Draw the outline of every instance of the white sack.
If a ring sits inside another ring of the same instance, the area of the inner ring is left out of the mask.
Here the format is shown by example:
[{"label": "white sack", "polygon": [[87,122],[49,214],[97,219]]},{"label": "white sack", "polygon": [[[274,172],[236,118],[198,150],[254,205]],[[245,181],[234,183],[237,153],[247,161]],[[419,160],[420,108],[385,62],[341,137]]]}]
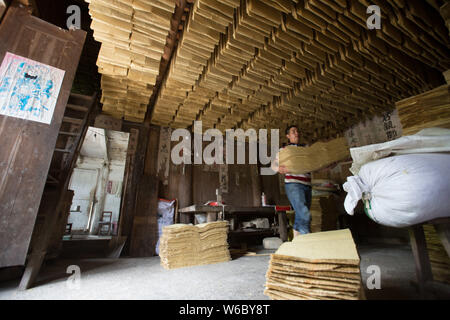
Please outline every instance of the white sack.
[{"label": "white sack", "polygon": [[395,140],[383,143],[370,145],[362,147],[349,149],[353,160],[353,163],[350,171],[356,176],[362,166],[369,162],[387,157],[393,155],[424,153],[439,153],[450,152],[450,130],[441,128],[429,128],[421,131],[415,135],[405,136]]},{"label": "white sack", "polygon": [[369,217],[376,222],[382,225],[401,228],[421,223],[438,218],[450,216],[450,154],[429,153],[427,154],[415,154],[395,156],[371,162],[363,166],[359,172],[358,176],[348,178],[343,187],[348,194],[344,205],[348,214],[352,215],[359,200],[363,200]]}]

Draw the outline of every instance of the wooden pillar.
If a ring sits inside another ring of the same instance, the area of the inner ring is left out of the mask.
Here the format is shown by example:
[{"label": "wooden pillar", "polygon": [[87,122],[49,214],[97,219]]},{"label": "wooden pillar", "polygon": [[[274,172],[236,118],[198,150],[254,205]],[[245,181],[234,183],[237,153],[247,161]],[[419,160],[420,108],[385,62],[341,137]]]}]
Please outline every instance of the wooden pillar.
[{"label": "wooden pillar", "polygon": [[262,191],[260,171],[258,167],[258,165],[251,165],[250,168],[251,180],[252,184],[253,198],[253,204],[256,208],[257,207],[262,205],[262,200],[261,195],[262,197]]},{"label": "wooden pillar", "polygon": [[412,249],[415,261],[417,279],[422,297],[426,296],[425,295],[425,289],[426,283],[433,280],[432,271],[427,249],[426,242],[422,225],[417,225],[419,226],[414,226],[409,229],[411,244]]},{"label": "wooden pillar", "polygon": [[288,227],[288,221],[286,212],[277,212],[279,228],[280,239],[284,242],[286,242],[288,239],[288,230],[287,225]]},{"label": "wooden pillar", "polygon": [[159,135],[159,128],[151,126],[147,132],[147,143],[143,149],[145,150],[145,155],[142,159],[142,168],[143,174],[140,179],[137,186],[132,228],[131,233],[129,255],[135,257],[149,257],[155,255],[158,236],[157,216],[159,181],[156,174],[157,169],[156,164],[158,157]]},{"label": "wooden pillar", "polygon": [[144,171],[145,175],[150,175],[157,176],[157,165],[159,148],[159,144],[160,128],[151,126],[148,135],[148,142],[146,148]]},{"label": "wooden pillar", "polygon": [[447,223],[437,224],[434,225],[434,226],[439,237],[446,251],[448,256],[450,257],[450,224],[448,221]]},{"label": "wooden pillar", "polygon": [[135,213],[133,219],[133,224],[130,242],[130,256],[135,257],[150,257],[155,255],[158,236],[157,216],[158,202],[158,187],[157,178],[154,176],[144,175],[141,180],[137,189]]},{"label": "wooden pillar", "polygon": [[136,202],[140,200],[137,196],[138,191],[138,187],[143,179],[144,174],[145,158],[148,143],[149,133],[149,127],[145,125],[141,125],[132,123],[124,122],[122,131],[131,133],[129,151],[135,153],[127,155],[127,186],[125,191],[123,209],[121,215],[121,236],[128,236],[127,240],[123,250],[123,255],[129,254],[132,232],[136,210]]}]

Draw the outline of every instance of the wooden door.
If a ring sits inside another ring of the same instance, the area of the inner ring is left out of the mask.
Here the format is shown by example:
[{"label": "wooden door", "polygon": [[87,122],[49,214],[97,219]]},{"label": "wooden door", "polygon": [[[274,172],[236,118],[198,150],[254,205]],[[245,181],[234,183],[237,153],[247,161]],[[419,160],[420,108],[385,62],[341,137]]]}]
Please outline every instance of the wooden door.
[{"label": "wooden door", "polygon": [[12,5],[8,10],[0,26],[0,62],[4,58],[7,52],[39,62],[65,71],[64,77],[51,122],[48,124],[0,115],[0,267],[24,265],[37,214],[47,177],[58,134],[86,36],[83,30],[67,31],[29,15],[25,10]]}]

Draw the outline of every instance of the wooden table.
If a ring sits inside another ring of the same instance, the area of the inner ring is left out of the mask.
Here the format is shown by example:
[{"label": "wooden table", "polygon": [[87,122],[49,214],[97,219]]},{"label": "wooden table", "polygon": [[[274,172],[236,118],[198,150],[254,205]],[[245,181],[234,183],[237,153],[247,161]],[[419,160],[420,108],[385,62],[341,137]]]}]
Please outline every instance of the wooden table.
[{"label": "wooden table", "polygon": [[[179,214],[189,215],[189,221],[193,222],[193,218],[195,214],[206,214],[207,218],[207,222],[211,222],[219,220],[225,220],[226,216],[230,216],[234,218],[253,215],[260,217],[274,218],[278,223],[278,232],[282,235],[287,235],[287,227],[285,221],[284,212],[278,212],[275,206],[255,207],[241,207],[228,205],[220,206],[198,205],[193,205],[179,210]],[[274,233],[274,230],[262,229],[257,231],[249,232],[237,230],[233,230],[236,228],[231,228],[230,234],[241,235],[265,235],[269,236]],[[288,239],[281,239],[285,241]]]}]

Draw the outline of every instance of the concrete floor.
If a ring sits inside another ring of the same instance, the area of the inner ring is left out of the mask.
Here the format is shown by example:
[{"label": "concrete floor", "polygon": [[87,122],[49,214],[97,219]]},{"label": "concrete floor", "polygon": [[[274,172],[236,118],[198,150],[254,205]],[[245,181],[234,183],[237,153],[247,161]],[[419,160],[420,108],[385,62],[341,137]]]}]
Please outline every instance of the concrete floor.
[{"label": "concrete floor", "polygon": [[[171,270],[166,270],[160,266],[158,257],[137,259],[125,258],[119,259],[59,260],[46,265],[41,273],[38,284],[35,288],[22,292],[16,290],[19,280],[0,284],[0,300],[19,299],[102,299],[125,300],[130,299],[175,300],[268,300],[263,294],[266,273],[270,256],[249,256],[239,258],[227,263]],[[414,260],[409,246],[402,245],[386,246],[365,245],[358,248],[361,258],[361,273],[364,286],[368,277],[367,266],[378,265],[381,271],[381,290],[366,290],[367,299],[418,299],[415,277]],[[65,272],[70,265],[78,265],[81,270],[81,285],[79,290],[67,288],[67,280],[70,275]],[[450,286],[444,286],[435,292],[433,298],[450,298]]]}]

